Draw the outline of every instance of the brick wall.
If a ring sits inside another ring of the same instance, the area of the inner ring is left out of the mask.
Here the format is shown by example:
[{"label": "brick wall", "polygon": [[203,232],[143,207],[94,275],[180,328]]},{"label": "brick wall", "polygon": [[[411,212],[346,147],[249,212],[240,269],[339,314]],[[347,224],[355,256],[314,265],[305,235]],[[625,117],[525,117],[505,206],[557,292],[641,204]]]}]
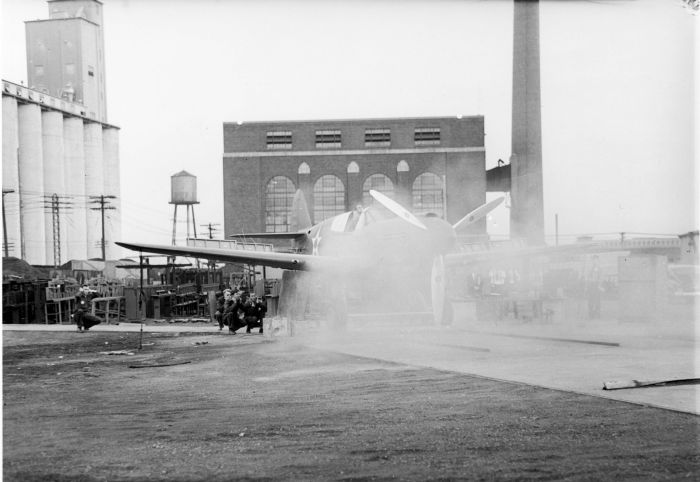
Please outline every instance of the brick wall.
[{"label": "brick wall", "polygon": [[[335,174],[343,183],[346,190],[345,202],[348,210],[362,199],[362,184],[371,175],[380,173],[385,175],[393,182],[400,201],[410,207],[411,187],[415,179],[422,173],[431,172],[446,179],[447,214],[449,221],[454,222],[485,201],[486,183],[483,116],[456,118],[369,119],[361,120],[237,123],[224,123],[224,153],[223,162],[225,234],[264,231],[264,194],[267,183],[275,176],[287,176],[298,189],[304,189],[309,210],[313,212],[313,185],[322,175]],[[391,145],[384,147],[365,147],[365,129],[387,128],[391,130]],[[342,134],[342,146],[337,148],[316,149],[316,130],[339,130]],[[415,145],[414,130],[422,127],[435,127],[440,129],[440,145]],[[292,149],[268,149],[266,135],[273,132],[292,132]],[[409,165],[409,172],[397,173],[397,164],[403,160]],[[348,173],[348,165],[354,161],[359,167],[359,173]],[[484,232],[485,226],[483,222],[472,228],[473,232]],[[298,173],[303,162],[309,167],[309,174]]]}]

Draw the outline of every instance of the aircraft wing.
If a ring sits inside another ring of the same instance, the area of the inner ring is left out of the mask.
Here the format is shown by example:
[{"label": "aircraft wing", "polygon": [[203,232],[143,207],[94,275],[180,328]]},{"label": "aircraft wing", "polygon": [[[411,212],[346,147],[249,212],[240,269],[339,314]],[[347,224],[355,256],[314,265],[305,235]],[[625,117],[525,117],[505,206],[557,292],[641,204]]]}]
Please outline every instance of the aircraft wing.
[{"label": "aircraft wing", "polygon": [[172,256],[184,256],[218,261],[267,266],[291,270],[338,272],[346,271],[348,266],[353,264],[330,256],[318,256],[303,254],[233,249],[211,248],[164,245],[159,245],[119,242],[115,243],[120,246],[135,251],[160,254]]},{"label": "aircraft wing", "polygon": [[521,259],[540,256],[551,256],[581,254],[593,254],[599,252],[615,251],[608,247],[604,247],[596,243],[586,243],[584,244],[576,244],[556,246],[548,246],[508,249],[497,249],[473,251],[467,251],[452,253],[445,255],[444,261],[446,265],[460,265],[499,260],[508,260]]},{"label": "aircraft wing", "polygon": [[295,239],[302,238],[308,235],[308,230],[303,230],[298,232],[263,233],[235,234],[229,235],[229,238],[237,238],[244,239],[248,238],[269,239]]}]

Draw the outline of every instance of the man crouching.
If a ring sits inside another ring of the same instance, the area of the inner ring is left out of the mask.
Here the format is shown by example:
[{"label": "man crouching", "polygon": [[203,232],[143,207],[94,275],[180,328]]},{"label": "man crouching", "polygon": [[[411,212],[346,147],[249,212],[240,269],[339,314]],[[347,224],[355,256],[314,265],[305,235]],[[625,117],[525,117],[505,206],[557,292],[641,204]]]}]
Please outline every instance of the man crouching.
[{"label": "man crouching", "polygon": [[81,287],[76,297],[76,307],[72,315],[71,315],[76,323],[78,332],[89,331],[90,328],[102,322],[102,320],[90,313],[90,301],[92,297],[89,292],[89,288],[85,287]]},{"label": "man crouching", "polygon": [[241,299],[241,295],[237,293],[234,296],[231,291],[227,289],[224,293],[225,302],[224,300],[223,318],[224,322],[228,326],[230,334],[235,334],[235,331],[245,326],[245,321],[242,320],[243,314],[243,305],[244,303]]}]

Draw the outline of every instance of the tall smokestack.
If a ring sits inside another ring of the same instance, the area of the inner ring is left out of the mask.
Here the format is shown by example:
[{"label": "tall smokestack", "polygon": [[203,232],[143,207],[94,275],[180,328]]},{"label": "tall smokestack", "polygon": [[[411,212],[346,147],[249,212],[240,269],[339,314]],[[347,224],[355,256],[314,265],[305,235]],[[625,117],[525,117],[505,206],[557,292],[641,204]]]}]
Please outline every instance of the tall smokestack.
[{"label": "tall smokestack", "polygon": [[511,237],[525,239],[531,246],[544,244],[543,183],[542,168],[541,123],[539,40],[539,0],[514,0],[514,27],[512,111],[511,204]]}]

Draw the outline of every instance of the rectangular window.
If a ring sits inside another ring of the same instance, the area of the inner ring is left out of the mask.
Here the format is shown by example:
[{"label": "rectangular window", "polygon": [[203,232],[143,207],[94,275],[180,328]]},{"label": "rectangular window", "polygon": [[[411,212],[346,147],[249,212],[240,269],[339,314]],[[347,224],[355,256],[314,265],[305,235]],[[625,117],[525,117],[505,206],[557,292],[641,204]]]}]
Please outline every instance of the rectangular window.
[{"label": "rectangular window", "polygon": [[315,132],[315,144],[317,148],[339,148],[342,146],[341,135],[341,130],[321,130]]},{"label": "rectangular window", "polygon": [[272,132],[267,132],[266,137],[266,141],[267,149],[292,149],[292,135],[291,131],[274,131]]},{"label": "rectangular window", "polygon": [[379,129],[365,129],[365,146],[382,147],[387,147],[391,145],[391,129],[381,128]]},{"label": "rectangular window", "polygon": [[88,66],[88,75],[94,77],[94,67],[90,66]]},{"label": "rectangular window", "polygon": [[44,74],[44,69],[43,65],[35,65],[35,75],[38,76],[43,76]]},{"label": "rectangular window", "polygon": [[440,128],[416,128],[414,132],[414,139],[415,145],[439,145],[441,138]]}]

